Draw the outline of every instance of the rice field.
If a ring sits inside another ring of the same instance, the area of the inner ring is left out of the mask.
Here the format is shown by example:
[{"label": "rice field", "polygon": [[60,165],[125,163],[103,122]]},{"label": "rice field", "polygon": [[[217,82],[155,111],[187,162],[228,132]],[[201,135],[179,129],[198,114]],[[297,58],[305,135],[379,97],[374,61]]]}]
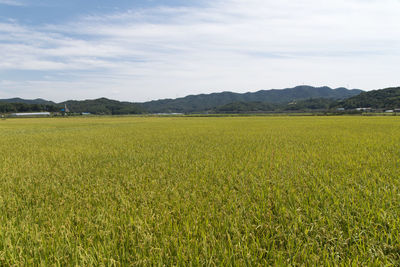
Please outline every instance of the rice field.
[{"label": "rice field", "polygon": [[319,266],[400,266],[400,118],[394,117],[293,117],[169,118],[123,117],[24,119],[0,120],[0,265],[85,266],[226,265]]}]

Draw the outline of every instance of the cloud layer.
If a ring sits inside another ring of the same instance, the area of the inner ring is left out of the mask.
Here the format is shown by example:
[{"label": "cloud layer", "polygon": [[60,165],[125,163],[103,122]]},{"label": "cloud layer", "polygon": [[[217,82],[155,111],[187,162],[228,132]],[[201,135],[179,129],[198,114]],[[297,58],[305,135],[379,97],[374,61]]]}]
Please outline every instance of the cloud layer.
[{"label": "cloud layer", "polygon": [[[0,26],[0,97],[18,96],[29,97],[42,97],[56,100],[94,98],[103,96],[132,101],[141,101],[199,93],[229,90],[241,92],[273,88],[281,88],[302,84],[338,86],[366,89],[385,87],[398,84],[398,62],[400,58],[400,19],[398,15],[400,2],[396,0],[302,0],[298,1],[246,0],[219,0],[195,7],[179,7],[157,6],[111,13],[86,15],[67,23],[30,26],[21,24],[17,21],[3,21]],[[1,0],[0,3],[14,2]]]},{"label": "cloud layer", "polygon": [[23,6],[24,4],[22,2],[15,0],[0,0],[0,5],[18,6]]}]

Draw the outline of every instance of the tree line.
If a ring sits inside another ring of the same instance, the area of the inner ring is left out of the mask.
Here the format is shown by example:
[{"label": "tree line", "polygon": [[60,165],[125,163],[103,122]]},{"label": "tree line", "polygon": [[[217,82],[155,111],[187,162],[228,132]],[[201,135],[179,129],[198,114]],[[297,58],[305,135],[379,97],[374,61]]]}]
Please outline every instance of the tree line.
[{"label": "tree line", "polygon": [[60,111],[58,107],[54,105],[36,104],[16,103],[1,103],[0,101],[0,113],[8,113],[29,112],[55,112]]}]

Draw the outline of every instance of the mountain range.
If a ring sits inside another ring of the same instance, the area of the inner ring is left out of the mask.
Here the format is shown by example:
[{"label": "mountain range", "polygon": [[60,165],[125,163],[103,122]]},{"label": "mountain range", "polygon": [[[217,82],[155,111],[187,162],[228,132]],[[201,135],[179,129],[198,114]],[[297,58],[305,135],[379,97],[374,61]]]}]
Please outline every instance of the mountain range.
[{"label": "mountain range", "polygon": [[[53,107],[61,108],[66,104],[71,111],[76,113],[85,112],[89,112],[95,114],[129,114],[152,113],[185,113],[208,112],[214,112],[227,105],[238,103],[262,103],[263,109],[268,109],[285,106],[291,104],[305,103],[313,99],[326,99],[317,103],[323,103],[326,107],[326,100],[333,101],[342,101],[361,94],[363,90],[340,88],[334,89],[326,87],[298,86],[293,88],[265,90],[254,92],[243,93],[225,92],[208,94],[190,95],[182,98],[157,100],[141,103],[124,102],[103,98],[92,100],[85,100],[81,101],[73,100],[57,103],[39,98],[32,100],[28,100],[19,98],[5,99],[0,100],[0,112],[6,112],[12,108],[10,103],[17,103],[29,105],[36,105],[36,109],[39,108],[49,110],[51,105]],[[4,105],[8,104],[8,110],[5,108],[1,109]],[[26,105],[24,109],[30,109]],[[313,105],[317,102],[313,101]]]},{"label": "mountain range", "polygon": [[297,86],[298,87],[283,89],[261,90],[256,92],[240,93],[227,92],[195,95],[191,95],[181,98],[159,100],[141,103],[142,108],[152,113],[172,113],[170,112],[185,113],[198,112],[211,110],[217,107],[236,102],[252,102],[257,101],[272,104],[280,104],[289,103],[295,101],[313,98],[322,98],[338,100],[340,99],[344,99],[361,94],[362,90],[355,89],[351,90],[344,88],[340,88],[334,89],[327,87]]}]

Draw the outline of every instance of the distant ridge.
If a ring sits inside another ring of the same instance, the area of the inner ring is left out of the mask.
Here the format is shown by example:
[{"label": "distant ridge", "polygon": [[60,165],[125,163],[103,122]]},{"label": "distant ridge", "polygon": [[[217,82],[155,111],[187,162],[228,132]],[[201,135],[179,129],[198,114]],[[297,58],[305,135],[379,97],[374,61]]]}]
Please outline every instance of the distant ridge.
[{"label": "distant ridge", "polygon": [[339,105],[347,109],[362,108],[385,109],[400,109],[400,87],[393,87],[389,88],[364,92],[356,96],[340,101]]},{"label": "distant ridge", "polygon": [[0,102],[9,103],[16,103],[33,104],[50,105],[54,105],[57,103],[50,101],[39,98],[30,100],[29,99],[15,98],[10,98],[8,99],[0,99]]},{"label": "distant ridge", "polygon": [[[330,101],[343,100],[358,95],[364,91],[356,89],[350,90],[342,87],[334,89],[327,87],[315,87],[303,85],[292,88],[282,89],[262,90],[255,92],[240,93],[226,92],[208,94],[190,95],[182,98],[157,100],[148,102],[140,103],[124,102],[102,98],[91,100],[71,100],[59,103],[45,100],[41,98],[30,100],[20,98],[0,99],[0,103],[21,103],[29,105],[52,105],[57,110],[62,109],[66,103],[71,111],[76,113],[87,112],[95,114],[129,114],[152,113],[182,113],[211,112],[222,106],[234,103],[250,103],[257,102],[272,105],[279,105],[286,104],[297,101],[313,99],[329,99]],[[32,107],[21,108],[24,109],[43,109],[43,107]],[[263,108],[269,106],[262,104]],[[8,107],[8,110],[13,110],[13,108]],[[255,106],[251,103],[249,106]]]},{"label": "distant ridge", "polygon": [[311,98],[323,98],[336,100],[340,100],[355,96],[363,92],[362,90],[356,89],[350,90],[342,87],[340,88],[333,89],[329,87],[315,87],[303,85],[292,88],[282,89],[262,90],[255,92],[242,93],[225,92],[208,94],[190,95],[182,98],[172,99],[165,99],[141,103],[143,109],[151,113],[180,112],[184,113],[189,112],[196,112],[209,110],[219,106],[237,102],[263,102],[273,104],[281,104],[288,103],[293,101],[310,99]]},{"label": "distant ridge", "polygon": [[87,112],[95,114],[110,114],[114,115],[131,114],[140,114],[145,112],[138,104],[129,102],[121,102],[116,100],[112,100],[105,98],[98,98],[100,99],[78,101],[76,100],[71,100],[60,103],[61,106],[67,105],[70,110],[77,113]]}]

